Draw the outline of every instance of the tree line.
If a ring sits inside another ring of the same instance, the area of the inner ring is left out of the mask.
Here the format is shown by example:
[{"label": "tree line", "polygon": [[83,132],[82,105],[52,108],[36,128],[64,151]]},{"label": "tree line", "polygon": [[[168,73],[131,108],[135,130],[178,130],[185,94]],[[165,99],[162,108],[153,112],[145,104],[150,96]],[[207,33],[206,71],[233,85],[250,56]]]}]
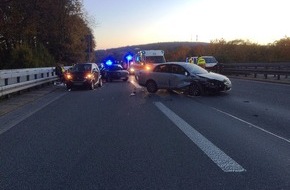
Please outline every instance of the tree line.
[{"label": "tree line", "polygon": [[236,39],[238,40],[227,41],[223,39],[219,39],[213,40],[209,43],[197,42],[167,42],[147,44],[130,46],[96,51],[95,55],[95,59],[97,63],[104,62],[106,59],[106,57],[112,57],[116,60],[122,61],[126,61],[125,56],[129,51],[134,54],[141,50],[158,49],[164,50],[166,59],[168,61],[185,61],[187,57],[197,56],[202,55],[211,55],[215,56],[220,63],[258,63],[265,62],[269,63],[274,62],[290,62],[290,37],[286,37],[279,40],[273,42],[266,45],[262,45],[255,43],[253,43],[248,40]]},{"label": "tree line", "polygon": [[230,41],[225,41],[224,39],[220,39],[214,40],[207,44],[198,44],[194,47],[186,45],[184,45],[174,48],[165,49],[166,56],[167,60],[172,61],[185,61],[186,57],[196,56],[203,55],[211,55],[215,56],[220,63],[246,63],[269,62],[290,62],[290,37],[286,37],[266,45],[260,45],[256,43],[253,43],[248,40],[243,40],[239,39]]},{"label": "tree line", "polygon": [[0,0],[0,69],[28,68],[39,67],[54,66],[59,63],[66,65],[70,65],[78,62],[82,62],[88,59],[88,55],[95,46],[94,39],[86,13],[83,8],[82,0]]}]

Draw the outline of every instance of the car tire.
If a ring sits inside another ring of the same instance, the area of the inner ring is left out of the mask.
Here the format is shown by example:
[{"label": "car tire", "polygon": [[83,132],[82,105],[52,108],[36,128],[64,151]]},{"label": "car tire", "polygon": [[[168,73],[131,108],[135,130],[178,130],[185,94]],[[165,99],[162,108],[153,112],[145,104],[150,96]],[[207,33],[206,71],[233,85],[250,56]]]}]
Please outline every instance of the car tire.
[{"label": "car tire", "polygon": [[158,89],[157,86],[156,82],[152,80],[149,80],[146,84],[147,91],[150,93],[156,93]]},{"label": "car tire", "polygon": [[196,82],[192,83],[189,87],[189,91],[188,94],[191,96],[201,96],[203,93],[202,87]]}]

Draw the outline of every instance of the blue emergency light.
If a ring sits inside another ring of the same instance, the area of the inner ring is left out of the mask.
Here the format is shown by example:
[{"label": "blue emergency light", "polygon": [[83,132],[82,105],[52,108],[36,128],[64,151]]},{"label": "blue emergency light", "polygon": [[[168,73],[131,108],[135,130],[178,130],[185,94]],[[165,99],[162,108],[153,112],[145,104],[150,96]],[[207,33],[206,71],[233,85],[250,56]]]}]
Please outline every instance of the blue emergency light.
[{"label": "blue emergency light", "polygon": [[111,66],[113,64],[112,60],[107,60],[106,63],[107,66]]}]

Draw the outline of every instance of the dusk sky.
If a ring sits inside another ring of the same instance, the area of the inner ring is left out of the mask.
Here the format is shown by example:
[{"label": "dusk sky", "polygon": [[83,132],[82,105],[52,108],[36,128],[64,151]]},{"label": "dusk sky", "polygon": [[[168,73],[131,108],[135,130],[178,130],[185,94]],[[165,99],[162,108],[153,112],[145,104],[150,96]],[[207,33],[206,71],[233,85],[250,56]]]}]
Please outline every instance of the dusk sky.
[{"label": "dusk sky", "polygon": [[290,5],[290,0],[145,0],[83,0],[84,6],[90,17],[94,18],[96,25],[92,27],[97,45],[96,49],[106,49],[134,45],[162,42],[178,42],[189,41],[209,42],[212,40],[224,38],[227,41],[238,39],[249,40],[254,43],[263,44],[267,44],[286,37],[290,37],[290,25],[289,23],[290,13],[289,9]]}]

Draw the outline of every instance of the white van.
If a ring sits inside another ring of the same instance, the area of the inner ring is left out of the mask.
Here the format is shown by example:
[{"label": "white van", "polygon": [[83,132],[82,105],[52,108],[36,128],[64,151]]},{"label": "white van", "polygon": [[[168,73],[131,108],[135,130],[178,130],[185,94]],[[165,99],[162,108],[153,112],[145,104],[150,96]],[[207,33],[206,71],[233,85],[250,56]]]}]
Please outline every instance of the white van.
[{"label": "white van", "polygon": [[165,63],[166,62],[163,50],[141,50],[143,51],[139,51],[133,58],[133,64],[132,62],[129,68],[129,72],[133,75],[136,71],[145,69],[147,70],[151,70],[155,64]]}]

